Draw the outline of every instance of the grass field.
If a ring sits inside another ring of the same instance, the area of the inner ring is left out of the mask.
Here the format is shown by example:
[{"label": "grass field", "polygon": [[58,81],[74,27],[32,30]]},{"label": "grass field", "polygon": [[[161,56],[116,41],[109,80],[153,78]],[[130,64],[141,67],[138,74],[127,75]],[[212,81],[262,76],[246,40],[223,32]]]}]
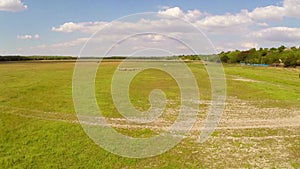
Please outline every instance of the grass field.
[{"label": "grass field", "polygon": [[[200,62],[188,63],[196,78],[199,85],[201,100],[199,118],[192,131],[190,136],[171,150],[158,156],[142,159],[134,159],[117,156],[104,150],[94,143],[85,133],[77,120],[73,105],[72,94],[72,78],[75,61],[39,61],[35,62],[9,62],[0,64],[0,168],[300,168],[300,69],[293,68],[251,67],[236,65],[224,65],[227,81],[227,96],[226,107],[219,126],[210,139],[204,143],[195,142],[206,115],[206,111],[210,102],[210,85],[208,76],[204,66]],[[149,106],[148,95],[154,89],[159,88],[165,91],[168,100],[166,111],[159,122],[147,125],[131,125],[121,120],[121,116],[114,106],[110,92],[112,74],[117,68],[119,62],[102,62],[95,81],[97,102],[103,113],[118,131],[127,135],[135,137],[148,137],[160,133],[164,126],[169,126],[176,118],[180,97],[178,87],[173,79],[165,73],[154,69],[146,70],[138,74],[132,82],[130,88],[130,98],[134,106],[140,110],[147,110]]]}]

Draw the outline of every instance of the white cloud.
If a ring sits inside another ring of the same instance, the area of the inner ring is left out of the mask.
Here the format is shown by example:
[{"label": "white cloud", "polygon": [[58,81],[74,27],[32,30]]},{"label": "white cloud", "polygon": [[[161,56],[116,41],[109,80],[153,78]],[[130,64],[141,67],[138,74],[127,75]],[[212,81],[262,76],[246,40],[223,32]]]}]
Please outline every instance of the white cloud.
[{"label": "white cloud", "polygon": [[251,17],[256,20],[267,20],[271,19],[274,20],[278,20],[283,18],[285,14],[285,9],[282,7],[276,6],[270,5],[272,6],[260,7],[259,7],[255,9],[250,13],[249,12],[250,17]]},{"label": "white cloud", "polygon": [[52,44],[42,44],[35,46],[34,46],[27,48],[23,48],[19,49],[20,56],[21,55],[58,55],[65,56],[63,55],[73,56],[77,56],[81,48],[86,41],[88,41],[89,38],[81,38],[77,39],[65,42],[61,42]]},{"label": "white cloud", "polygon": [[220,42],[216,42],[216,48],[218,52],[219,53],[223,51],[228,51],[243,50],[247,50],[253,48],[258,48],[260,47],[258,43],[253,41],[248,41],[248,39],[240,39],[236,40],[231,40]]},{"label": "white cloud", "polygon": [[[221,30],[224,29],[231,29],[231,31],[230,32],[238,31],[243,30],[250,25],[254,23],[252,19],[249,16],[247,11],[244,10],[240,12],[242,13],[235,14],[215,15],[207,16],[204,18],[200,20],[196,21],[196,23],[195,24],[201,28],[209,31],[213,31],[220,30],[224,33],[226,32]],[[234,29],[231,28],[236,28]]]},{"label": "white cloud", "polygon": [[270,25],[268,23],[264,22],[259,22],[255,24],[262,27],[268,27]]},{"label": "white cloud", "polygon": [[257,48],[260,46],[256,43],[252,42],[243,42],[242,44],[241,42],[241,47],[246,49]]},{"label": "white cloud", "polygon": [[36,34],[33,36],[33,38],[38,39],[40,38],[40,35]]},{"label": "white cloud", "polygon": [[[109,29],[109,33],[114,33],[115,34],[126,31],[127,32],[131,31],[133,33],[140,30],[149,31],[161,30],[165,30],[165,32],[189,32],[190,30],[186,24],[182,25],[178,24],[178,19],[184,19],[196,25],[205,30],[214,31],[220,30],[224,32],[223,28],[229,29],[233,29],[243,31],[251,24],[253,24],[253,20],[249,17],[248,12],[244,10],[240,13],[236,14],[214,15],[203,14],[198,10],[189,10],[186,12],[182,11],[179,7],[174,7],[164,10],[158,11],[158,16],[160,19],[153,20],[149,19],[141,19],[136,22],[114,21],[113,20],[114,28]],[[110,23],[106,22],[84,22],[76,23],[72,22],[68,22],[56,27],[52,27],[52,31],[69,33],[72,32],[78,32],[92,34],[100,30]],[[236,30],[231,32],[237,32]]]},{"label": "white cloud", "polygon": [[38,39],[41,37],[37,34],[33,35],[25,34],[27,35],[18,35],[17,38],[18,39],[26,40],[31,39]]},{"label": "white cloud", "polygon": [[154,34],[148,34],[147,37],[149,40],[157,42],[164,40],[166,38],[164,36],[157,34],[158,35]]},{"label": "white cloud", "polygon": [[164,5],[163,5],[156,6],[159,8],[157,9],[164,10],[171,8],[172,7]]},{"label": "white cloud", "polygon": [[72,47],[81,46],[90,39],[88,38],[81,38],[67,42],[65,42],[54,44],[51,45],[52,48],[62,48],[60,47],[67,48]]},{"label": "white cloud", "polygon": [[159,15],[167,17],[169,16],[172,17],[182,17],[184,16],[184,12],[178,7],[175,7],[171,8],[161,11],[158,12]]},{"label": "white cloud", "polygon": [[264,7],[258,7],[256,8],[251,12],[249,14],[253,19],[258,20],[280,20],[284,18],[285,17],[289,17],[300,18],[300,0],[284,0],[282,6],[276,5],[277,6],[272,5]]},{"label": "white cloud", "polygon": [[284,0],[283,6],[285,10],[285,14],[290,17],[293,17],[300,18],[300,0]]},{"label": "white cloud", "polygon": [[[117,34],[127,32],[125,33],[132,32],[133,34],[136,32],[144,31],[145,32],[150,31],[163,30],[166,32],[186,32],[190,31],[189,26],[187,26],[187,24],[178,25],[178,20],[162,19],[151,20],[149,19],[140,19],[140,20],[136,22],[118,21],[114,21],[110,23],[108,22],[83,22],[77,23],[69,22],[59,26],[60,27],[52,27],[52,31],[61,32],[71,33],[72,32],[79,32],[83,33],[92,34],[100,30],[105,31],[109,34]],[[107,26],[111,28],[109,29],[102,29],[106,27],[104,26]],[[113,23],[114,27],[110,27],[111,23],[112,25]]]},{"label": "white cloud", "polygon": [[15,12],[26,10],[28,8],[26,4],[25,6],[20,0],[0,0],[0,11],[4,11]]},{"label": "white cloud", "polygon": [[[267,21],[274,20],[281,20],[285,17],[293,17],[300,18],[300,0],[284,0],[282,6],[278,6],[273,5],[262,7],[256,7],[253,11],[243,10],[239,13],[233,14],[228,13],[223,15],[209,15],[201,19],[199,19],[195,22],[200,28],[205,29],[211,31],[219,30],[225,28],[229,28],[234,30],[231,31],[240,31],[242,28],[244,32],[248,29],[244,29],[251,25],[255,24],[259,26],[268,26]],[[258,22],[262,20],[266,22]],[[181,12],[176,13],[179,15]],[[178,9],[175,11],[179,11]],[[172,11],[169,12],[172,13]]]},{"label": "white cloud", "polygon": [[295,42],[299,41],[300,37],[300,28],[279,27],[278,27],[270,27],[272,28],[268,28],[252,33],[252,35],[253,37],[269,41],[278,42]]},{"label": "white cloud", "polygon": [[17,38],[20,39],[24,39],[22,40],[28,39],[32,39],[32,35],[18,35]]},{"label": "white cloud", "polygon": [[[97,36],[98,40],[96,43],[99,44],[97,50],[100,51],[99,46],[104,49],[110,46],[104,46],[114,40],[119,40],[125,37],[121,34],[133,34],[141,32],[156,32],[180,39],[184,39],[188,43],[195,43],[195,37],[199,38],[199,32],[195,32],[195,29],[191,29],[191,25],[187,24],[181,24],[180,19],[184,18],[209,33],[217,33],[217,38],[226,40],[227,39],[238,34],[242,36],[248,32],[248,27],[254,23],[247,10],[243,10],[239,13],[235,14],[215,15],[210,15],[206,13],[202,14],[199,10],[190,10],[185,12],[178,7],[174,7],[158,11],[156,18],[150,17],[141,17],[142,19],[133,22],[125,21],[114,21],[110,23],[106,22],[78,22],[80,23],[68,22],[57,27],[53,27],[51,31],[64,32],[68,33],[73,32],[78,32],[92,34],[102,29],[101,36]],[[167,37],[159,35],[151,34],[143,37],[141,36],[135,38],[136,40],[131,39],[127,44],[128,47],[133,46],[134,49],[145,48],[145,46],[160,47],[171,50],[178,50],[174,53],[180,53],[180,51],[187,51],[187,48],[181,48],[182,45],[179,45],[174,42],[170,42]],[[71,48],[80,43],[75,43],[71,41],[50,46],[54,49],[57,48]],[[239,43],[237,47],[242,48],[252,46],[249,44],[245,44]],[[209,46],[205,41],[205,37],[201,37],[204,39],[199,46]],[[212,51],[209,49],[202,49],[202,51]],[[104,28],[108,24],[109,29]],[[109,24],[114,24],[110,28]],[[95,49],[90,49],[90,51],[95,51]],[[126,49],[122,49],[121,51],[126,51]],[[226,37],[222,36],[226,34]],[[79,44],[83,46],[83,43]]]},{"label": "white cloud", "polygon": [[61,32],[65,32],[69,33],[71,32],[80,31],[87,28],[84,27],[89,25],[85,23],[80,23],[66,22],[68,23],[64,23],[64,24],[59,26],[58,28],[54,27],[52,27],[52,31]]},{"label": "white cloud", "polygon": [[[161,7],[155,16],[149,17],[145,16],[138,20],[135,17],[134,20],[120,20],[109,22],[67,22],[61,25],[52,28],[52,31],[69,33],[74,32],[87,34],[88,36],[100,30],[101,35],[97,36],[92,40],[94,46],[90,46],[90,55],[102,53],[110,48],[110,45],[123,39],[125,35],[135,35],[136,33],[151,32],[157,32],[162,34],[151,34],[143,36],[132,37],[128,40],[114,46],[115,49],[118,49],[116,54],[130,54],[131,50],[145,49],[149,45],[155,48],[162,48],[165,50],[177,50],[173,53],[178,53],[187,51],[187,49],[181,45],[170,40],[166,35],[180,39],[184,39],[186,43],[196,42],[198,38],[196,29],[191,29],[191,25],[187,24],[181,24],[180,19],[184,19],[197,26],[204,31],[216,46],[218,51],[223,51],[239,49],[244,50],[251,48],[263,47],[267,45],[272,46],[287,42],[296,43],[300,38],[300,28],[278,27],[270,27],[273,23],[268,21],[272,20],[276,21],[288,17],[295,17],[297,12],[291,6],[297,6],[296,0],[285,0],[282,5],[259,7],[251,11],[246,10],[236,13],[227,13],[223,15],[217,15],[209,14],[195,10],[184,11],[178,7]],[[38,48],[33,48],[37,51],[41,50],[46,51],[62,53],[64,52],[70,54],[75,55],[89,38],[80,38],[80,39],[49,45],[41,46]],[[204,43],[197,46],[209,46]],[[286,12],[288,8],[291,12]]]},{"label": "white cloud", "polygon": [[190,10],[186,13],[185,17],[187,20],[192,22],[197,20],[198,19],[202,16],[202,13],[198,10]]},{"label": "white cloud", "polygon": [[188,10],[187,13],[185,13],[178,7],[172,7],[174,8],[170,8],[158,11],[158,16],[162,17],[163,18],[179,18],[184,19],[188,21],[194,21],[198,19],[199,19],[202,14],[199,10]]}]

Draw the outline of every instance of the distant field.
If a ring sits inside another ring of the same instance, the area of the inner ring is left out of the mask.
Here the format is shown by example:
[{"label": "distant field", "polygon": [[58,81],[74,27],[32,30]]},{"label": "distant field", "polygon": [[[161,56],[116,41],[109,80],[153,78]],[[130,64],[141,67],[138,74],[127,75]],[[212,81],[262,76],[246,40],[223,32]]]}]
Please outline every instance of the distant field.
[{"label": "distant field", "polygon": [[[75,61],[35,61],[33,62],[14,62],[0,63],[0,168],[156,168],[274,168],[300,168],[300,69],[292,68],[252,67],[236,65],[224,65],[227,81],[227,98],[226,107],[219,126],[210,139],[202,144],[195,141],[205,118],[210,99],[210,81],[204,66],[201,62],[187,63],[196,77],[199,87],[201,100],[199,118],[189,137],[168,152],[155,157],[143,159],[133,159],[121,157],[107,152],[94,143],[84,132],[77,120],[73,105],[72,94],[72,78]],[[166,111],[159,122],[146,125],[132,125],[124,122],[114,106],[110,93],[110,87],[112,74],[117,68],[119,62],[102,62],[95,83],[98,104],[106,117],[119,132],[135,137],[149,137],[161,132],[165,126],[169,126],[176,118],[180,101],[180,94],[176,81],[167,74],[161,71],[153,69],[146,70],[138,74],[131,84],[130,89],[130,98],[134,106],[141,111],[149,109],[148,95],[154,89],[159,88],[165,91],[168,100]]]}]

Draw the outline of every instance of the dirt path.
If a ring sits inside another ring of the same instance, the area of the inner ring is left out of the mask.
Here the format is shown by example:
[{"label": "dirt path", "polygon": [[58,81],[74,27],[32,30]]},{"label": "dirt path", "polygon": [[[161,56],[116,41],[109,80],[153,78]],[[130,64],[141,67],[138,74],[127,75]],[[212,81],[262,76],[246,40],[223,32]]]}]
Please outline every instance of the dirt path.
[{"label": "dirt path", "polygon": [[[246,104],[239,104],[235,107],[229,103],[223,117],[218,126],[215,130],[234,130],[247,129],[284,128],[292,127],[295,128],[300,128],[300,112],[299,110],[274,108],[270,109],[261,109],[245,105]],[[157,131],[163,131],[167,130],[172,124],[162,119],[160,119],[156,122],[148,124],[139,124],[128,122],[124,119],[120,118],[105,118],[90,116],[80,116],[81,123],[88,125],[93,125],[108,126],[117,128],[130,129],[140,129],[145,128]],[[61,122],[74,123],[79,124],[79,120],[77,119],[76,115],[72,114],[68,114],[53,112],[45,112],[37,110],[32,110],[20,108],[12,107],[7,107],[4,106],[0,107],[1,113],[14,115],[27,118],[31,118],[43,120],[48,120]],[[280,118],[275,115],[270,118],[266,118],[269,116],[263,116],[269,113],[269,111],[273,112],[276,111],[278,115],[283,113],[289,115],[289,117]],[[204,121],[199,119],[192,130],[193,131],[201,131]],[[250,118],[249,116],[253,117],[253,113],[256,114],[264,114],[254,118]]]}]

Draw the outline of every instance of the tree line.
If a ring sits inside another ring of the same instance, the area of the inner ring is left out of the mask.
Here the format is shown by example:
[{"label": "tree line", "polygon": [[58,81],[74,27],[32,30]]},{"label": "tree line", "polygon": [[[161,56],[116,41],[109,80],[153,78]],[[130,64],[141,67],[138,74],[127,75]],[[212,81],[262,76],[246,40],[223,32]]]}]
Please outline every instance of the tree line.
[{"label": "tree line", "polygon": [[[182,60],[195,60],[216,61],[220,61],[224,63],[232,63],[257,64],[280,65],[287,67],[293,67],[300,66],[300,48],[294,47],[288,48],[284,46],[281,46],[277,48],[264,48],[256,49],[254,48],[247,50],[242,51],[238,50],[233,51],[223,52],[217,55],[182,55],[170,57],[160,57],[158,58],[170,59],[174,59],[178,58]],[[16,61],[39,60],[61,60],[76,59],[76,57],[68,56],[0,56],[0,61]],[[114,56],[103,59],[124,59],[127,57],[119,56]],[[149,59],[154,58],[158,59],[156,57],[149,57]],[[139,58],[139,57],[135,57],[135,59]],[[146,57],[141,57],[143,59]]]},{"label": "tree line", "polygon": [[257,50],[257,49],[253,48],[249,50],[242,51],[238,50],[226,52],[221,52],[219,55],[222,62],[227,63],[235,63],[256,64],[261,64],[278,65],[282,65],[286,67],[293,67],[300,66],[300,46],[299,48],[295,47],[288,48],[284,46],[281,46],[277,48],[261,48]]},{"label": "tree line", "polygon": [[0,56],[0,62],[7,61],[22,61],[39,60],[61,60],[76,59],[76,57],[66,56]]}]

